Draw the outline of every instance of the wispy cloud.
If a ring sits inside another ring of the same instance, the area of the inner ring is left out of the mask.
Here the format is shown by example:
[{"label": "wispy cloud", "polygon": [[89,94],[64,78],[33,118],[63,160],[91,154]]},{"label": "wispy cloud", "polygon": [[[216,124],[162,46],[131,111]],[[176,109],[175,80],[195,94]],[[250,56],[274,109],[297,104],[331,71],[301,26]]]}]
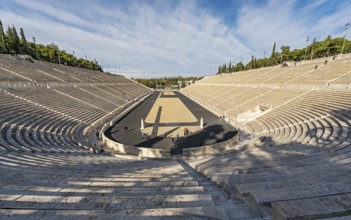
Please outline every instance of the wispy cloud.
[{"label": "wispy cloud", "polygon": [[[333,11],[316,15],[316,11],[329,2],[315,1],[309,4],[302,4],[296,1],[287,1],[283,2],[274,0],[259,4],[238,4],[234,1],[230,1],[220,14],[218,9],[212,10],[215,1],[209,1],[204,6],[203,2],[193,0],[169,1],[120,1],[116,3],[107,1],[51,1],[17,0],[4,3],[0,7],[0,17],[4,24],[13,24],[17,27],[23,27],[27,36],[35,36],[39,42],[45,44],[53,42],[69,52],[74,50],[76,54],[82,57],[86,55],[91,59],[95,58],[107,68],[108,63],[111,71],[121,72],[131,76],[140,76],[147,77],[177,75],[203,75],[215,72],[218,65],[231,60],[238,61],[242,59],[247,60],[251,54],[262,55],[264,50],[270,50],[274,41],[294,47],[302,46],[306,35],[324,37],[328,34],[340,34],[343,24],[348,18],[347,14],[350,10],[350,3],[346,1],[336,5]],[[308,20],[310,12],[314,13],[312,22]],[[221,1],[221,7],[226,5],[225,1]],[[235,15],[227,16],[233,11]]]},{"label": "wispy cloud", "polygon": [[255,53],[263,55],[263,51],[267,51],[268,56],[275,41],[279,45],[289,45],[292,49],[306,46],[306,36],[314,37],[319,40],[324,39],[328,34],[337,37],[342,36],[341,32],[344,24],[351,20],[350,14],[351,8],[351,3],[348,1],[327,1],[323,0],[311,1],[297,1],[291,0],[287,1],[271,0],[264,5],[260,5],[252,4],[243,6],[238,17],[238,32],[241,37]]}]

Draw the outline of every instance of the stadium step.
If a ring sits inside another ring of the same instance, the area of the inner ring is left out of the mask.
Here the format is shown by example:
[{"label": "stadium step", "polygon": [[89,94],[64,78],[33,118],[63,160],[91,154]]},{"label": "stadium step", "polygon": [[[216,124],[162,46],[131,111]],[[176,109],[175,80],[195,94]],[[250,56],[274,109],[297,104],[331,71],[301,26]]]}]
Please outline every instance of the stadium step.
[{"label": "stadium step", "polygon": [[65,219],[70,219],[74,220],[78,218],[82,220],[89,219],[140,219],[144,220],[153,219],[170,219],[174,220],[193,219],[218,219],[227,220],[228,218],[223,208],[219,206],[202,206],[200,207],[169,208],[153,209],[132,209],[122,210],[118,209],[104,210],[83,210],[85,209],[77,210],[46,210],[24,209],[0,209],[0,215],[5,217],[2,219],[18,219],[22,216],[26,216],[26,219],[50,219],[54,220]]},{"label": "stadium step", "polygon": [[105,196],[87,195],[83,194],[71,196],[58,195],[50,196],[36,195],[22,196],[14,200],[10,201],[3,200],[0,205],[0,209],[45,209],[66,210],[99,209],[110,210],[146,209],[177,208],[200,207],[214,206],[211,195],[207,194],[191,195],[193,194],[173,195],[159,195],[145,196],[141,195],[135,196]]},{"label": "stadium step", "polygon": [[273,219],[318,219],[336,217],[349,216],[345,219],[350,219],[349,215],[351,211],[351,193],[342,194],[312,198],[301,199],[288,201],[276,202],[272,204],[273,214]]},{"label": "stadium step", "polygon": [[198,182],[200,186],[203,186],[205,193],[209,193],[211,196],[215,205],[223,207],[228,218],[229,219],[262,219],[259,214],[253,211],[248,205],[243,203],[239,200],[234,199],[229,193],[220,188],[214,183],[209,180],[201,174],[182,161],[177,162]]},{"label": "stadium step", "polygon": [[[340,182],[332,184],[331,183],[327,184],[321,184],[317,183],[304,186],[304,185],[297,187],[292,186],[281,189],[277,189],[258,191],[252,191],[245,196],[245,199],[250,205],[253,209],[258,209],[266,205],[270,206],[271,203],[277,201],[286,201],[291,200],[289,201],[307,198],[320,197],[328,196],[337,194],[341,192],[346,193],[351,193],[350,185],[346,179],[346,182]],[[269,208],[266,212],[270,212]]]},{"label": "stadium step", "polygon": [[[0,215],[6,219],[18,219],[23,214],[29,219],[57,218],[74,219],[79,215],[79,219],[95,217],[101,218],[134,219],[153,219],[157,218],[188,219],[260,219],[258,215],[250,210],[248,206],[237,200],[231,199],[229,195],[195,171],[191,169],[183,163],[172,161],[147,160],[143,161],[124,161],[119,158],[103,156],[57,153],[53,154],[33,153],[29,154],[19,153],[7,153],[1,155],[4,167],[1,173],[1,182],[4,186],[0,191]],[[131,168],[128,173],[123,173],[123,167],[129,163],[129,167],[136,166],[133,173]],[[150,169],[151,173],[138,173],[139,170]],[[175,173],[169,174],[167,169],[173,169]],[[37,166],[46,160],[46,166]],[[56,175],[51,176],[54,168]],[[55,161],[61,161],[59,167]],[[84,165],[79,162],[84,161]]]}]

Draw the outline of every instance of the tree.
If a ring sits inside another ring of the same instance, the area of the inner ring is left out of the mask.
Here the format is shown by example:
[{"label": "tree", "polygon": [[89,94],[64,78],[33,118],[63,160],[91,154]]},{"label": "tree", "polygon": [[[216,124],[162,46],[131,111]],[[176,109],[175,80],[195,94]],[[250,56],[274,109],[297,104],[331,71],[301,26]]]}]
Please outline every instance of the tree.
[{"label": "tree", "polygon": [[238,71],[241,71],[245,69],[245,66],[244,65],[241,61],[239,62],[235,65],[235,69]]},{"label": "tree", "polygon": [[20,28],[21,42],[22,48],[22,52],[26,54],[28,53],[27,41],[24,33],[23,28]]},{"label": "tree", "polygon": [[[297,62],[305,59],[305,50],[306,52],[306,57],[311,57],[311,59],[327,56],[332,56],[341,53],[343,44],[344,37],[331,38],[330,34],[327,38],[319,42],[314,38],[312,44],[300,49],[295,49],[291,51],[289,46],[285,45],[280,46],[281,52],[275,52],[276,48],[276,41],[273,45],[271,57],[266,58],[266,50],[262,59],[258,59],[252,56],[250,61],[245,65],[241,62],[235,65],[231,62],[231,69],[233,72],[247,69],[258,68],[277,64],[284,61],[289,60]],[[345,44],[344,53],[351,53],[351,41],[346,39],[345,40]],[[226,69],[224,65],[219,67],[218,72],[219,73]]]},{"label": "tree", "polygon": [[285,46],[283,44],[281,47],[281,60],[282,62],[286,60],[289,60],[290,47],[289,46]]},{"label": "tree", "polygon": [[34,37],[32,37],[33,41],[32,47],[34,48],[37,61],[39,59],[38,54],[38,50],[36,42],[36,38]]},{"label": "tree", "polygon": [[271,64],[269,65],[274,65],[275,62],[274,61],[275,57],[274,59],[276,47],[276,42],[274,42],[272,50],[271,58],[270,56]]},{"label": "tree", "polygon": [[36,58],[37,59],[41,59],[49,62],[60,63],[64,63],[65,65],[74,66],[77,64],[82,68],[91,69],[102,71],[101,67],[96,60],[92,61],[85,59],[77,59],[74,55],[66,53],[64,50],[60,50],[58,46],[54,44],[46,45],[37,44],[34,36],[33,38],[33,42],[27,42],[23,28],[20,28],[20,38],[18,35],[16,29],[13,24],[11,28],[10,25],[5,33],[0,19],[0,53],[19,54],[22,52]]},{"label": "tree", "polygon": [[16,30],[14,26],[11,27],[9,26],[8,25],[7,36],[8,45],[10,53],[16,54],[20,54],[21,53],[20,48],[20,41]]},{"label": "tree", "polygon": [[13,53],[12,54],[14,53],[13,50],[14,39],[11,27],[9,25],[6,33],[7,41],[7,42],[9,53]]},{"label": "tree", "polygon": [[2,39],[2,43],[3,51],[6,55],[7,51],[6,48],[5,35],[2,22],[1,21],[0,19],[0,35],[2,36],[0,36]]},{"label": "tree", "polygon": [[226,73],[227,71],[227,65],[225,64],[222,66],[221,73]]},{"label": "tree", "polygon": [[251,57],[251,61],[250,62],[246,64],[245,69],[254,69],[256,65],[256,61],[254,60],[256,60],[253,54]]},{"label": "tree", "polygon": [[314,38],[311,46],[311,61],[313,58],[315,46],[316,38]]},{"label": "tree", "polygon": [[276,47],[276,42],[274,42],[272,52],[271,57],[272,59],[275,53]]},{"label": "tree", "polygon": [[255,67],[255,58],[253,54],[251,57],[251,64],[250,69],[256,68]]},{"label": "tree", "polygon": [[12,29],[14,37],[14,49],[16,53],[16,54],[20,54],[21,52],[20,44],[20,40],[15,27],[13,25]]}]

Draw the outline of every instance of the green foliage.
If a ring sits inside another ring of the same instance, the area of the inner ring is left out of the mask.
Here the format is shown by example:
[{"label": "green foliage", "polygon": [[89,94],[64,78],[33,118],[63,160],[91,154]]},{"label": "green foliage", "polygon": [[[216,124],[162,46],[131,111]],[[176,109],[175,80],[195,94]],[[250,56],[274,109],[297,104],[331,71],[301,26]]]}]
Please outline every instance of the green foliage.
[{"label": "green foliage", "polygon": [[245,70],[245,66],[241,61],[235,65],[235,69],[236,71],[240,71]]},{"label": "green foliage", "polygon": [[19,54],[21,53],[20,46],[20,41],[16,30],[14,26],[10,27],[9,25],[8,28],[8,29],[5,35],[5,40],[7,44],[8,49],[11,54]]},{"label": "green foliage", "polygon": [[227,66],[228,65],[224,64],[221,70],[222,73],[227,73],[228,72],[227,67]]},{"label": "green foliage", "polygon": [[6,48],[5,39],[5,35],[2,22],[1,21],[0,19],[0,39],[1,37],[0,41],[0,45],[2,50],[1,51],[2,53],[6,53],[7,52]]},{"label": "green foliage", "polygon": [[133,80],[137,81],[137,82],[142,84],[150,88],[157,89],[157,88],[161,89],[170,88],[174,89],[177,88],[183,88],[186,86],[186,82],[190,80],[193,84],[196,80],[199,80],[203,77],[184,77],[178,76],[180,77],[173,77],[153,78],[134,78]]},{"label": "green foliage", "polygon": [[21,52],[22,50],[24,54],[28,54],[28,47],[26,38],[24,33],[23,28],[20,28],[20,32],[21,38],[20,42],[21,48]]},{"label": "green foliage", "polygon": [[[305,50],[306,52],[306,59],[312,59],[324,57],[329,56],[333,56],[341,53],[343,45],[344,38],[333,38],[329,35],[325,40],[318,41],[314,38],[312,44],[304,48],[300,49],[295,49],[291,51],[289,46],[283,44],[280,48],[282,52],[276,52],[276,43],[274,42],[272,50],[272,54],[270,58],[264,58],[258,59],[252,56],[250,61],[245,65],[241,62],[235,64],[231,62],[227,68],[227,64],[219,66],[217,74],[240,71],[245,70],[258,68],[280,64],[286,61],[296,62],[301,61],[305,59]],[[351,53],[351,40],[345,39],[344,53]],[[230,66],[232,68],[228,68]]]},{"label": "green foliage", "polygon": [[92,61],[80,58],[81,59],[77,59],[74,55],[68,53],[64,50],[60,50],[58,46],[53,43],[47,45],[37,44],[33,36],[33,42],[28,42],[25,36],[23,28],[20,28],[20,34],[21,38],[20,39],[14,26],[10,27],[9,25],[7,32],[5,33],[2,26],[1,19],[0,22],[0,53],[11,54],[26,54],[31,56],[35,59],[43,60],[49,62],[63,64],[70,66],[75,66],[88,69],[102,71],[101,67],[96,61]]},{"label": "green foliage", "polygon": [[283,46],[285,45],[281,46],[281,63],[289,59],[290,49],[290,47],[288,46]]},{"label": "green foliage", "polygon": [[272,51],[271,58],[274,56],[276,48],[276,43],[275,41],[273,47]]}]

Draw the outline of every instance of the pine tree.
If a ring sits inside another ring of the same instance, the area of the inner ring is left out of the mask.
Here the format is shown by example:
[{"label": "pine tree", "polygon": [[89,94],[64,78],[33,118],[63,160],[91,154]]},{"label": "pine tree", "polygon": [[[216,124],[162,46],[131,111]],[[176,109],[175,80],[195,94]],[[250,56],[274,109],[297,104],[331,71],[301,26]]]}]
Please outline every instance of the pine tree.
[{"label": "pine tree", "polygon": [[2,42],[2,44],[4,53],[7,53],[6,46],[5,37],[4,32],[3,25],[0,19],[0,33],[1,37],[0,35]]},{"label": "pine tree", "polygon": [[232,65],[230,60],[228,67],[228,71],[229,73],[232,72]]},{"label": "pine tree", "polygon": [[23,53],[27,54],[28,52],[27,42],[25,36],[23,29],[24,28],[20,28],[21,42],[22,46],[23,50],[22,48]]}]

